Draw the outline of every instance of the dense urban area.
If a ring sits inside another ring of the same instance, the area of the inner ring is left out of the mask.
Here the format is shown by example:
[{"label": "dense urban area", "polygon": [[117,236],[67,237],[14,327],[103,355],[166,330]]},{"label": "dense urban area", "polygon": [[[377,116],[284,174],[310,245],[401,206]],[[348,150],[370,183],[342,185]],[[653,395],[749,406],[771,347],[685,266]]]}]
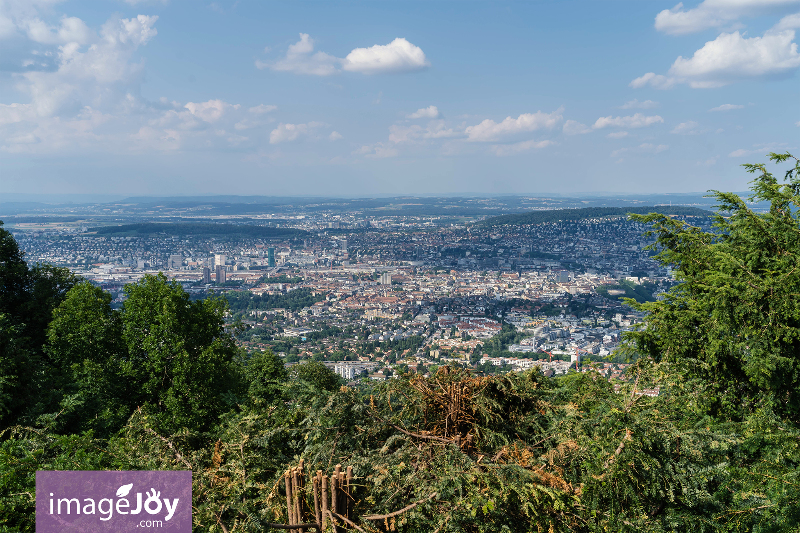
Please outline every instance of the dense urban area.
[{"label": "dense urban area", "polygon": [[[158,272],[182,285],[194,298],[225,296],[229,306],[228,322],[240,346],[248,352],[273,350],[289,365],[309,359],[323,361],[348,381],[364,378],[383,380],[407,371],[430,375],[441,364],[458,364],[485,374],[538,368],[548,376],[592,368],[610,379],[622,379],[630,355],[615,355],[622,334],[643,318],[624,302],[624,298],[652,302],[673,284],[672,272],[653,261],[645,226],[628,220],[626,209],[595,208],[544,210],[491,217],[462,207],[467,216],[421,213],[364,214],[363,210],[306,208],[297,213],[275,212],[203,216],[202,209],[164,213],[143,212],[135,206],[107,209],[116,217],[112,223],[77,209],[48,216],[11,216],[9,226],[29,262],[64,266],[113,294],[115,307],[125,300],[124,286]],[[707,227],[710,220],[701,209],[682,208],[674,216]],[[120,217],[137,214],[134,222]]]}]

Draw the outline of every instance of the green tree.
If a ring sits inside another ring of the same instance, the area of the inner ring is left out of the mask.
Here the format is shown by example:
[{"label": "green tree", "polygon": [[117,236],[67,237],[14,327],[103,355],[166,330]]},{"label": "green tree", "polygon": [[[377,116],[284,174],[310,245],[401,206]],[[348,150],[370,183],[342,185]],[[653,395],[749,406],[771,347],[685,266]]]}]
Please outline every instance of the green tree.
[{"label": "green tree", "polygon": [[632,336],[637,349],[659,361],[666,360],[699,381],[705,392],[702,399],[711,414],[740,419],[758,408],[768,408],[798,424],[800,420],[800,297],[800,230],[797,213],[800,208],[800,163],[789,154],[772,154],[768,157],[775,162],[793,161],[795,165],[786,172],[786,183],[781,183],[762,165],[746,165],[747,171],[757,174],[749,201],[767,203],[768,212],[756,213],[739,195],[714,191],[720,211],[714,218],[714,232],[707,232],[665,215],[632,215],[633,220],[652,224],[659,253],[656,257],[664,264],[674,266],[679,284],[670,290],[663,301],[636,305],[648,313],[647,327]]},{"label": "green tree", "polygon": [[247,361],[244,372],[248,387],[248,395],[255,404],[269,403],[278,398],[282,389],[281,385],[287,380],[288,375],[283,362],[271,351],[257,352]]},{"label": "green tree", "polygon": [[330,392],[338,390],[343,381],[338,375],[321,362],[317,361],[310,361],[298,364],[292,367],[292,374],[294,378],[305,382],[309,384],[315,389],[319,391],[326,391]]},{"label": "green tree", "polygon": [[69,426],[68,432],[78,432],[85,429],[94,429],[98,435],[106,435],[121,428],[136,406],[131,404],[129,399],[135,396],[134,391],[121,379],[120,366],[125,357],[125,348],[122,342],[121,316],[111,308],[111,295],[88,282],[82,282],[73,287],[67,294],[66,298],[53,312],[53,318],[48,327],[48,343],[45,350],[53,366],[49,380],[50,392],[58,403],[62,424]]},{"label": "green tree", "polygon": [[207,430],[229,405],[225,397],[236,387],[237,375],[233,361],[237,351],[233,338],[224,330],[224,316],[227,306],[223,299],[210,298],[192,302],[180,285],[160,274],[146,276],[139,282],[125,287],[126,299],[122,314],[122,336],[127,349],[127,357],[121,364],[121,374],[131,382],[137,402],[156,414],[163,427],[173,431],[184,427]]}]

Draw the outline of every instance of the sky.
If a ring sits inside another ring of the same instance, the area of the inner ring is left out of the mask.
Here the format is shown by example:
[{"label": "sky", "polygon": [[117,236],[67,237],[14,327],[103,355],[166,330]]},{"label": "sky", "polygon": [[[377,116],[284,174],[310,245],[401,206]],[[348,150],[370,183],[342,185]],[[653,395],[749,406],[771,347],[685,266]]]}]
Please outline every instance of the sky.
[{"label": "sky", "polygon": [[800,30],[800,0],[690,0],[683,4],[644,0],[530,0],[523,2],[465,0],[391,1],[104,0],[100,1],[0,0],[0,193],[187,195],[207,194],[337,196],[414,195],[668,193],[747,189],[751,178],[740,165],[765,162],[768,151],[800,153],[800,55],[796,33]]}]

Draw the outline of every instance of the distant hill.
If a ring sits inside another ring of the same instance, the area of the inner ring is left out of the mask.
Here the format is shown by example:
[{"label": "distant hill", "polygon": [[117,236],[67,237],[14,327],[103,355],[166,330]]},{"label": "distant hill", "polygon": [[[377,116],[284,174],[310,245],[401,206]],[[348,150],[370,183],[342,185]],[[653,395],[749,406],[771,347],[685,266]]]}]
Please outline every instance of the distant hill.
[{"label": "distant hill", "polygon": [[540,210],[517,214],[503,215],[489,218],[481,222],[480,225],[488,226],[511,225],[528,225],[564,221],[573,221],[614,216],[625,216],[631,213],[640,214],[645,214],[654,212],[669,215],[696,216],[711,216],[713,212],[695,207],[677,206],[644,206],[642,207],[597,207],[551,210]]},{"label": "distant hill", "polygon": [[303,237],[310,234],[304,230],[289,228],[280,228],[261,226],[218,223],[138,223],[113,226],[106,226],[91,228],[87,230],[98,235],[121,236],[140,236],[152,234],[163,234],[179,236],[229,236],[259,238],[288,238]]}]

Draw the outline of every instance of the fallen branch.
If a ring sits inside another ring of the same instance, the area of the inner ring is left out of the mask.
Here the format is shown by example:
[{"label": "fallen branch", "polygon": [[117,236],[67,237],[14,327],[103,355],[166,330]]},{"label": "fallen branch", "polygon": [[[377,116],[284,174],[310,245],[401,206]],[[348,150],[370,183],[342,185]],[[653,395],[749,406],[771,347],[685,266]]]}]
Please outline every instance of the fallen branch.
[{"label": "fallen branch", "polygon": [[392,512],[384,515],[375,515],[363,516],[362,518],[366,520],[383,520],[397,516],[414,508],[420,504],[428,501],[436,497],[437,493],[433,492],[427,497],[417,501],[397,511]]}]

